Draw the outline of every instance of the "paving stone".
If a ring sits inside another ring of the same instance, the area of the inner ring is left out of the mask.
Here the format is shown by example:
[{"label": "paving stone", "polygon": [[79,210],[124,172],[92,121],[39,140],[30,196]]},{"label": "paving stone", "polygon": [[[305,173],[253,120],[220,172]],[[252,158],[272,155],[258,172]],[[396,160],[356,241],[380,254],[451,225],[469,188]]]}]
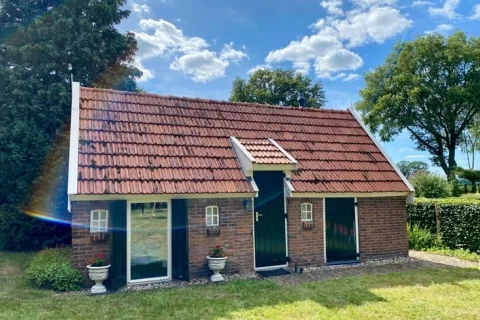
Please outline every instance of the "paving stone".
[{"label": "paving stone", "polygon": [[457,258],[440,255],[419,251],[410,251],[409,253],[410,257],[412,257],[416,259],[438,263],[455,267],[466,268],[480,268],[480,263],[467,261],[463,260]]},{"label": "paving stone", "polygon": [[446,268],[451,266],[433,261],[421,260],[410,257],[411,258],[402,258],[368,261],[363,263],[343,265],[330,265],[321,267],[305,269],[304,273],[296,273],[292,270],[291,274],[282,276],[265,278],[268,280],[283,285],[297,285],[302,283],[347,277],[355,277],[367,275],[377,275],[395,272],[401,272],[419,269]]}]

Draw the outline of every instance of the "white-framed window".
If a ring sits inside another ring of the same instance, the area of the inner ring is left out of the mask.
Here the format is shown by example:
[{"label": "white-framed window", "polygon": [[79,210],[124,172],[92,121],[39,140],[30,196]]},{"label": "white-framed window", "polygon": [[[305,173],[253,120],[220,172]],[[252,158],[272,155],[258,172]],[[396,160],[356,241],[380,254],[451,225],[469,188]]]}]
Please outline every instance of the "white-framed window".
[{"label": "white-framed window", "polygon": [[207,206],[206,209],[206,226],[210,227],[211,226],[218,226],[219,224],[219,213],[218,206]]},{"label": "white-framed window", "polygon": [[92,210],[90,214],[90,233],[107,232],[108,230],[108,210],[102,209],[95,209],[97,210]]},{"label": "white-framed window", "polygon": [[313,221],[313,205],[310,203],[302,203],[301,206],[301,220],[304,221]]}]

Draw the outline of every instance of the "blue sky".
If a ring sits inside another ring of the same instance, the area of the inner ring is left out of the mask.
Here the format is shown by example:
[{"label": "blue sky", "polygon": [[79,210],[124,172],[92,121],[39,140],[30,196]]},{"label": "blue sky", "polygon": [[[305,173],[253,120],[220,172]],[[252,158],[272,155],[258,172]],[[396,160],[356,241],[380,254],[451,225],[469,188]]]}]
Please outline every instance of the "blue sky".
[{"label": "blue sky", "polygon": [[[480,32],[480,4],[478,0],[443,0],[439,1],[415,0],[244,0],[240,1],[226,0],[130,0],[125,6],[133,12],[120,26],[120,30],[135,32],[139,47],[135,64],[145,73],[140,84],[147,92],[172,95],[228,100],[232,81],[238,76],[245,78],[256,68],[271,68],[280,67],[300,71],[323,83],[328,101],[327,108],[347,109],[359,98],[358,93],[364,84],[362,77],[363,73],[382,63],[397,41],[411,39],[429,32],[439,32],[447,35],[459,29],[477,37]],[[401,134],[392,142],[382,144],[394,161],[407,160],[420,160],[429,162],[429,154],[414,150],[414,145],[407,134]],[[457,159],[459,166],[466,166],[466,158],[460,154]]]}]

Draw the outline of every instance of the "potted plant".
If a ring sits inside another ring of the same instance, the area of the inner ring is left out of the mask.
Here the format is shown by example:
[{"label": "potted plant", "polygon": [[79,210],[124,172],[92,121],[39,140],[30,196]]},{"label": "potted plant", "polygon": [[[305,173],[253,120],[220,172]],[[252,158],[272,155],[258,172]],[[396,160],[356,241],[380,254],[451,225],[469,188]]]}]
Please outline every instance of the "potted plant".
[{"label": "potted plant", "polygon": [[101,293],[105,293],[106,289],[102,282],[109,277],[109,272],[110,264],[108,264],[103,254],[98,254],[97,258],[89,259],[87,261],[87,267],[89,275],[89,278],[95,282],[91,289],[91,293],[94,294]]},{"label": "potted plant", "polygon": [[218,244],[214,248],[209,256],[207,256],[208,263],[209,269],[213,271],[213,275],[210,278],[211,282],[215,282],[224,281],[224,278],[219,272],[224,269],[226,260],[227,259],[227,255],[222,246]]}]

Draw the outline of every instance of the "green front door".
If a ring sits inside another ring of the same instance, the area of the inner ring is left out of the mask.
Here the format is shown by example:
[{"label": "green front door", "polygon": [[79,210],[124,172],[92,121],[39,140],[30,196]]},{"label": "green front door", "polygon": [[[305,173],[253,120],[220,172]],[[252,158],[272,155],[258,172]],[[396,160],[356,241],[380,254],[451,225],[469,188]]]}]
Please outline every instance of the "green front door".
[{"label": "green front door", "polygon": [[326,251],[327,263],[345,262],[356,261],[357,257],[356,229],[355,206],[354,198],[325,198],[325,209]]},{"label": "green front door", "polygon": [[284,192],[283,185],[283,172],[273,171],[266,171],[264,172],[254,172],[254,179],[259,189],[258,196],[254,202],[255,252],[255,264],[256,268],[284,265],[286,264],[286,249],[285,226]]}]

